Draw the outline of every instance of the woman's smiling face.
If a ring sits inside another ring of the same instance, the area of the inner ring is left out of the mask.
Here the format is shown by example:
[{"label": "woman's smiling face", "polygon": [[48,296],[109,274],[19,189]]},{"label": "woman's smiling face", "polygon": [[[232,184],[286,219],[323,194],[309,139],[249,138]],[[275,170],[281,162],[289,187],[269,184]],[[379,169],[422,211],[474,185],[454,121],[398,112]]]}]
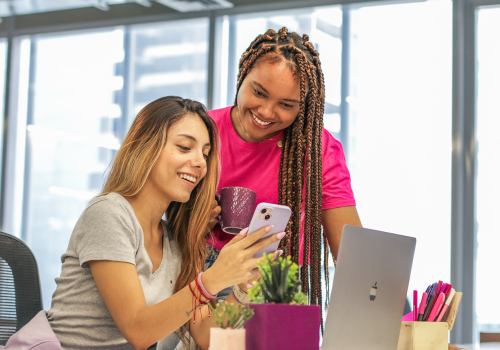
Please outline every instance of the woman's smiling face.
[{"label": "woman's smiling face", "polygon": [[[244,79],[237,96],[237,105],[241,122],[238,119],[235,108],[231,115],[236,132],[244,141],[253,142],[272,137],[292,124],[298,115],[300,103],[300,84],[299,77],[292,72],[288,62],[284,61],[276,63],[272,63],[264,61],[252,68]],[[243,125],[244,131],[240,126]]]},{"label": "woman's smiling face", "polygon": [[201,118],[197,115],[187,114],[180,120],[170,127],[167,133],[167,138],[166,143],[160,154],[149,175],[147,181],[160,194],[170,202],[174,201],[183,203],[188,201],[192,191],[207,173],[207,160],[211,149],[210,140],[207,128]]}]

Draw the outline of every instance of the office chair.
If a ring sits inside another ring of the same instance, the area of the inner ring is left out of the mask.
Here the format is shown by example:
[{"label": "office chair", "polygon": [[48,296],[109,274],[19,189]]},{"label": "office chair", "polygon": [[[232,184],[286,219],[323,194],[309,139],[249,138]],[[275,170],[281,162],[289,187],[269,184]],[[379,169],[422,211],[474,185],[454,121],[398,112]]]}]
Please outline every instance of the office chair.
[{"label": "office chair", "polygon": [[42,302],[40,283],[37,264],[33,254],[26,244],[19,239],[6,233],[0,232],[0,345],[5,345],[10,336],[16,332],[31,320],[37,313],[43,309]]}]

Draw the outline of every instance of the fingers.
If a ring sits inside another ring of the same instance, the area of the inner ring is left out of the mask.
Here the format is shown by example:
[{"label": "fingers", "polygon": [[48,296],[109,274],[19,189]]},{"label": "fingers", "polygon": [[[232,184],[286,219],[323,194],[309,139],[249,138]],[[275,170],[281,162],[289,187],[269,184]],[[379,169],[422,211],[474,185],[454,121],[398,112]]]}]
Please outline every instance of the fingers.
[{"label": "fingers", "polygon": [[283,250],[278,250],[274,252],[272,256],[272,259],[273,261],[277,259],[283,254]]},{"label": "fingers", "polygon": [[[267,234],[273,229],[274,225],[271,225],[263,227],[262,228],[247,235],[245,239],[238,242],[239,248],[243,249],[247,248],[251,246],[260,239]],[[265,245],[264,246],[264,247],[273,242],[274,241],[271,241]],[[272,237],[277,235],[273,235],[269,237]]]},{"label": "fingers", "polygon": [[[248,253],[253,255],[262,249],[269,245],[282,239],[286,234],[285,232],[279,232],[281,233],[274,234],[261,240],[257,242],[247,249]],[[251,237],[251,236],[247,238],[247,239]]]},{"label": "fingers", "polygon": [[235,235],[231,241],[226,244],[226,246],[229,246],[234,245],[234,244],[239,242],[245,238],[247,234],[248,230],[248,228],[245,228],[241,230],[239,234]]},{"label": "fingers", "polygon": [[220,213],[221,211],[221,207],[217,204],[216,200],[215,202],[214,200],[215,204],[212,208],[210,215],[211,219],[215,219]]},{"label": "fingers", "polygon": [[[250,260],[253,265],[253,266],[257,266],[260,263],[266,260],[267,259],[262,256],[262,257],[256,258],[254,258]],[[271,261],[272,259],[273,261],[277,259],[283,254],[283,250],[276,250],[272,255]],[[259,280],[261,276],[260,270],[258,274],[259,276]]]}]

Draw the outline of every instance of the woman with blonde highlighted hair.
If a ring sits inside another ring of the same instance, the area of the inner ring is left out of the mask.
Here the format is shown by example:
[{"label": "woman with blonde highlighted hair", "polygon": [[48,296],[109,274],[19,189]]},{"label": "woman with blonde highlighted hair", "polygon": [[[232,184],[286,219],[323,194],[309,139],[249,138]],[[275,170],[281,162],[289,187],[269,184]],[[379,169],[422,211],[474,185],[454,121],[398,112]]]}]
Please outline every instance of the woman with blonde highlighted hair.
[{"label": "woman with blonde highlighted hair", "polygon": [[[145,349],[158,342],[158,348],[172,350],[176,348],[181,338],[187,346],[187,331],[200,347],[207,348],[212,319],[207,318],[208,304],[221,289],[240,284],[246,286],[246,281],[255,275],[254,269],[259,260],[252,257],[256,252],[283,237],[282,233],[260,240],[271,228],[264,228],[247,237],[245,231],[238,235],[222,250],[216,263],[204,273],[206,249],[204,233],[210,217],[211,203],[216,192],[219,174],[218,146],[219,142],[217,128],[201,103],[177,97],[163,97],[149,104],[136,117],[113,163],[102,193],[91,201],[78,220],[71,237],[67,251],[62,256],[62,269],[48,314],[49,322],[64,349]],[[229,296],[225,302],[232,303],[241,301]]]}]

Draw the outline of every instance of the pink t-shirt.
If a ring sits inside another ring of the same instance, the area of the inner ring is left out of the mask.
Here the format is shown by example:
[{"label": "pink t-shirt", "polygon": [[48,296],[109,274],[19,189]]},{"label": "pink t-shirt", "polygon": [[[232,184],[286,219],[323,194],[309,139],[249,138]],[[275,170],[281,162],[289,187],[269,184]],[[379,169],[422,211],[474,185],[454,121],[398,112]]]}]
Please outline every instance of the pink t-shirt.
[{"label": "pink t-shirt", "polygon": [[[221,157],[221,175],[218,190],[225,187],[236,186],[249,188],[256,192],[256,205],[262,202],[278,204],[278,180],[281,149],[277,144],[281,134],[275,136],[270,140],[259,142],[246,142],[238,136],[233,126],[230,115],[232,106],[216,110],[209,111],[209,115],[213,118],[218,127],[221,141],[220,153]],[[355,201],[351,186],[349,172],[347,168],[342,146],[327,130],[323,129],[322,146],[322,159],[323,191],[322,210],[355,205]],[[207,243],[219,250],[235,236],[222,231],[218,223],[213,230],[213,238],[207,239]],[[302,261],[303,237],[300,237],[300,261]]]}]

